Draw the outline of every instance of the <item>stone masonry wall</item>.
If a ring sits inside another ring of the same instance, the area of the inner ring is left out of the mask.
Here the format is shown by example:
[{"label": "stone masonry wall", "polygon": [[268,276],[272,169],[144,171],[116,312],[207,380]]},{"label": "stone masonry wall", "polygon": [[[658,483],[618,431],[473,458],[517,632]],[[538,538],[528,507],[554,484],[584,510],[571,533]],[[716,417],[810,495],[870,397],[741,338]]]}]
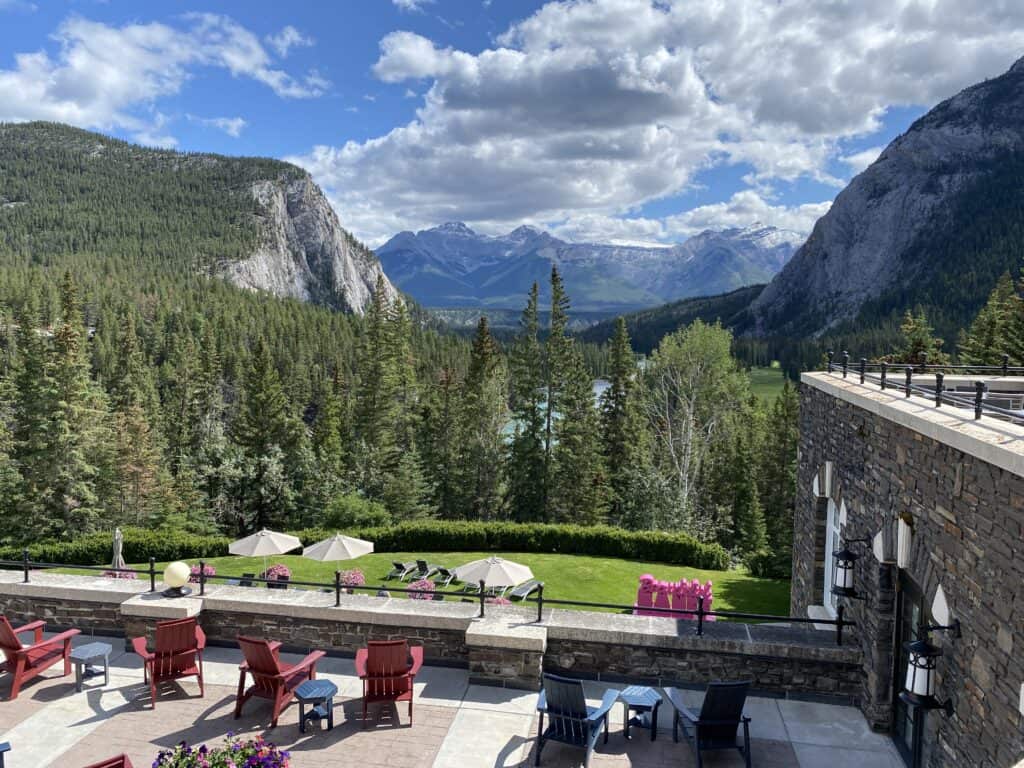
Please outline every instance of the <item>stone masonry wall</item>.
[{"label": "stone masonry wall", "polygon": [[819,694],[855,699],[860,695],[862,670],[860,664],[802,658],[788,658],[724,653],[718,648],[710,647],[705,650],[664,648],[554,640],[549,641],[544,663],[545,671],[613,682],[642,681],[652,685],[701,685],[718,680],[752,680],[754,689],[782,694]]},{"label": "stone masonry wall", "polygon": [[413,626],[393,626],[341,621],[331,621],[266,614],[258,614],[204,610],[200,616],[200,623],[210,641],[227,644],[234,643],[239,635],[274,638],[290,650],[305,652],[319,648],[327,648],[346,655],[352,655],[369,640],[382,640],[402,638],[423,646],[425,658],[432,663],[456,663],[465,667],[468,660],[464,630],[435,629]]},{"label": "stone masonry wall", "polygon": [[[828,461],[832,463],[832,488],[821,490],[846,504],[845,538],[872,537],[885,526],[894,526],[897,514],[909,512],[913,520],[913,545],[908,574],[923,590],[927,607],[941,583],[952,615],[962,621],[963,637],[956,641],[937,631],[931,640],[945,650],[939,664],[938,697],[953,699],[954,717],[931,712],[926,716],[924,766],[1010,767],[1024,756],[1024,731],[1018,705],[1024,676],[1024,592],[1020,592],[1024,577],[1024,478],[940,441],[858,404],[849,401],[805,378],[801,391],[798,491],[794,524],[793,609],[799,615],[814,602],[814,539],[804,534],[819,524],[812,484]],[[868,547],[862,547],[856,574],[856,589],[866,595],[866,601],[844,601],[848,616],[859,623],[854,634],[863,652],[862,707],[875,728],[889,729],[892,719],[894,651],[894,602],[898,573],[893,565],[878,564]]]}]

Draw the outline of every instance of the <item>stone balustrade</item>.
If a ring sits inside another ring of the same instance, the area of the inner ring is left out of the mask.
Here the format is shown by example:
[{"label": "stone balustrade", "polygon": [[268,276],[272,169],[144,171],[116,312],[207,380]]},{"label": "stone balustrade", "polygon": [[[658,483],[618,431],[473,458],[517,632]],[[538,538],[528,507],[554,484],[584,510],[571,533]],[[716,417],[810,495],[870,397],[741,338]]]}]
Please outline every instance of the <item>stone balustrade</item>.
[{"label": "stone balustrade", "polygon": [[53,629],[75,626],[87,634],[151,636],[157,621],[196,615],[212,645],[233,645],[238,635],[262,636],[281,641],[286,650],[304,652],[317,647],[333,655],[350,656],[369,639],[404,637],[422,645],[428,664],[468,668],[472,682],[536,690],[544,669],[592,679],[700,685],[714,679],[752,679],[756,689],[785,695],[828,694],[852,700],[860,689],[861,660],[858,648],[834,646],[834,633],[793,627],[720,622],[705,624],[705,636],[697,637],[694,622],[664,618],[564,610],[545,610],[544,621],[537,624],[535,608],[488,605],[485,618],[480,619],[478,602],[432,601],[344,594],[338,607],[333,593],[297,589],[277,590],[208,584],[205,595],[174,598],[148,592],[148,583],[35,571],[26,585],[20,572],[0,571],[0,610],[16,623],[41,618]]}]

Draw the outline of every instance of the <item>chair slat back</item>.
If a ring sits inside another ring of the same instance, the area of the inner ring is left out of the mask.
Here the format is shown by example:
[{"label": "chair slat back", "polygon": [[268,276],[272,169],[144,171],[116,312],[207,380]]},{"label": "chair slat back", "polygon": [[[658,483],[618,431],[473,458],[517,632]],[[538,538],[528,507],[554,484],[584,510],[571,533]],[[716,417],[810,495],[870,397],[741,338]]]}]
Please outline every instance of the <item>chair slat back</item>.
[{"label": "chair slat back", "polygon": [[237,640],[249,669],[253,674],[254,678],[261,675],[272,676],[280,673],[281,669],[278,651],[276,647],[272,647],[269,641],[259,638],[254,638],[239,636]]},{"label": "chair slat back", "polygon": [[559,740],[575,744],[584,744],[586,737],[585,727],[582,720],[586,718],[588,713],[583,685],[581,681],[548,674],[543,675],[543,686],[545,694],[550,728]]},{"label": "chair slat back", "polygon": [[729,724],[723,725],[699,726],[699,737],[701,741],[726,742],[735,740],[746,699],[751,685],[749,681],[715,682],[708,685],[699,718],[700,720],[715,721],[724,721]]},{"label": "chair slat back", "polygon": [[426,574],[429,570],[429,566],[427,560],[416,560],[417,570],[420,574]]},{"label": "chair slat back", "polygon": [[408,642],[404,639],[381,641],[367,641],[367,673],[369,678],[367,684],[371,696],[389,696],[401,694],[409,690],[410,682],[406,676],[410,668]]},{"label": "chair slat back", "polygon": [[0,649],[7,651],[20,651],[22,647],[21,643],[8,619],[4,616],[0,615]]},{"label": "chair slat back", "polygon": [[155,651],[157,655],[175,654],[185,651],[197,649],[197,642],[196,633],[197,623],[195,618],[185,618],[159,622],[156,628]]}]

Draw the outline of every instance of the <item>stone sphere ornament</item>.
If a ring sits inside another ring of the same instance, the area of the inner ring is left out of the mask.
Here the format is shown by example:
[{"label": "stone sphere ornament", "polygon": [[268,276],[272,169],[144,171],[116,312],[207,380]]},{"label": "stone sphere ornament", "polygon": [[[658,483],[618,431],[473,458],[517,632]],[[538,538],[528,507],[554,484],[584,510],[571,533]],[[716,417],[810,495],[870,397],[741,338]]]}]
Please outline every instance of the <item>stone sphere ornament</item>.
[{"label": "stone sphere ornament", "polygon": [[187,596],[192,592],[191,588],[187,587],[191,574],[191,570],[187,563],[179,561],[175,561],[167,565],[163,574],[163,581],[166,587],[162,594],[166,597],[175,598]]}]

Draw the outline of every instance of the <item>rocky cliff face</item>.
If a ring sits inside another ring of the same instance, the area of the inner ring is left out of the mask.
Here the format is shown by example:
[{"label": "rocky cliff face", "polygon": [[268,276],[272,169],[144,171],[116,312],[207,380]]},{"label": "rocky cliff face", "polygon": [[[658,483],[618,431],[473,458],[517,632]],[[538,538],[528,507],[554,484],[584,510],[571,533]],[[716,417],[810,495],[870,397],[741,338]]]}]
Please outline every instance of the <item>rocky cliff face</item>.
[{"label": "rocky cliff face", "polygon": [[[1024,190],[1002,178],[1007,169],[1024,160],[1024,58],[1002,76],[971,87],[935,107],[887,147],[877,160],[842,191],[828,213],[818,221],[806,242],[751,307],[754,333],[816,336],[860,315],[868,304],[876,311],[895,311],[916,303],[956,312],[949,325],[961,322],[985,295],[1004,266],[1002,238],[1013,233],[997,231],[1014,220],[1024,198]],[[995,228],[979,224],[986,211],[1006,211],[995,218]],[[927,287],[947,284],[953,289],[945,294]],[[963,243],[959,254],[951,252],[950,243]],[[976,211],[978,200],[989,201]]]},{"label": "rocky cliff face", "polygon": [[229,263],[224,268],[224,276],[237,285],[248,289],[266,291],[274,295],[318,303],[337,309],[362,314],[370,303],[378,278],[382,276],[389,298],[398,294],[386,277],[377,258],[342,228],[337,216],[321,191],[307,175],[292,179],[263,180],[252,183],[252,194],[257,203],[260,235],[260,243],[253,253],[243,260]]}]

